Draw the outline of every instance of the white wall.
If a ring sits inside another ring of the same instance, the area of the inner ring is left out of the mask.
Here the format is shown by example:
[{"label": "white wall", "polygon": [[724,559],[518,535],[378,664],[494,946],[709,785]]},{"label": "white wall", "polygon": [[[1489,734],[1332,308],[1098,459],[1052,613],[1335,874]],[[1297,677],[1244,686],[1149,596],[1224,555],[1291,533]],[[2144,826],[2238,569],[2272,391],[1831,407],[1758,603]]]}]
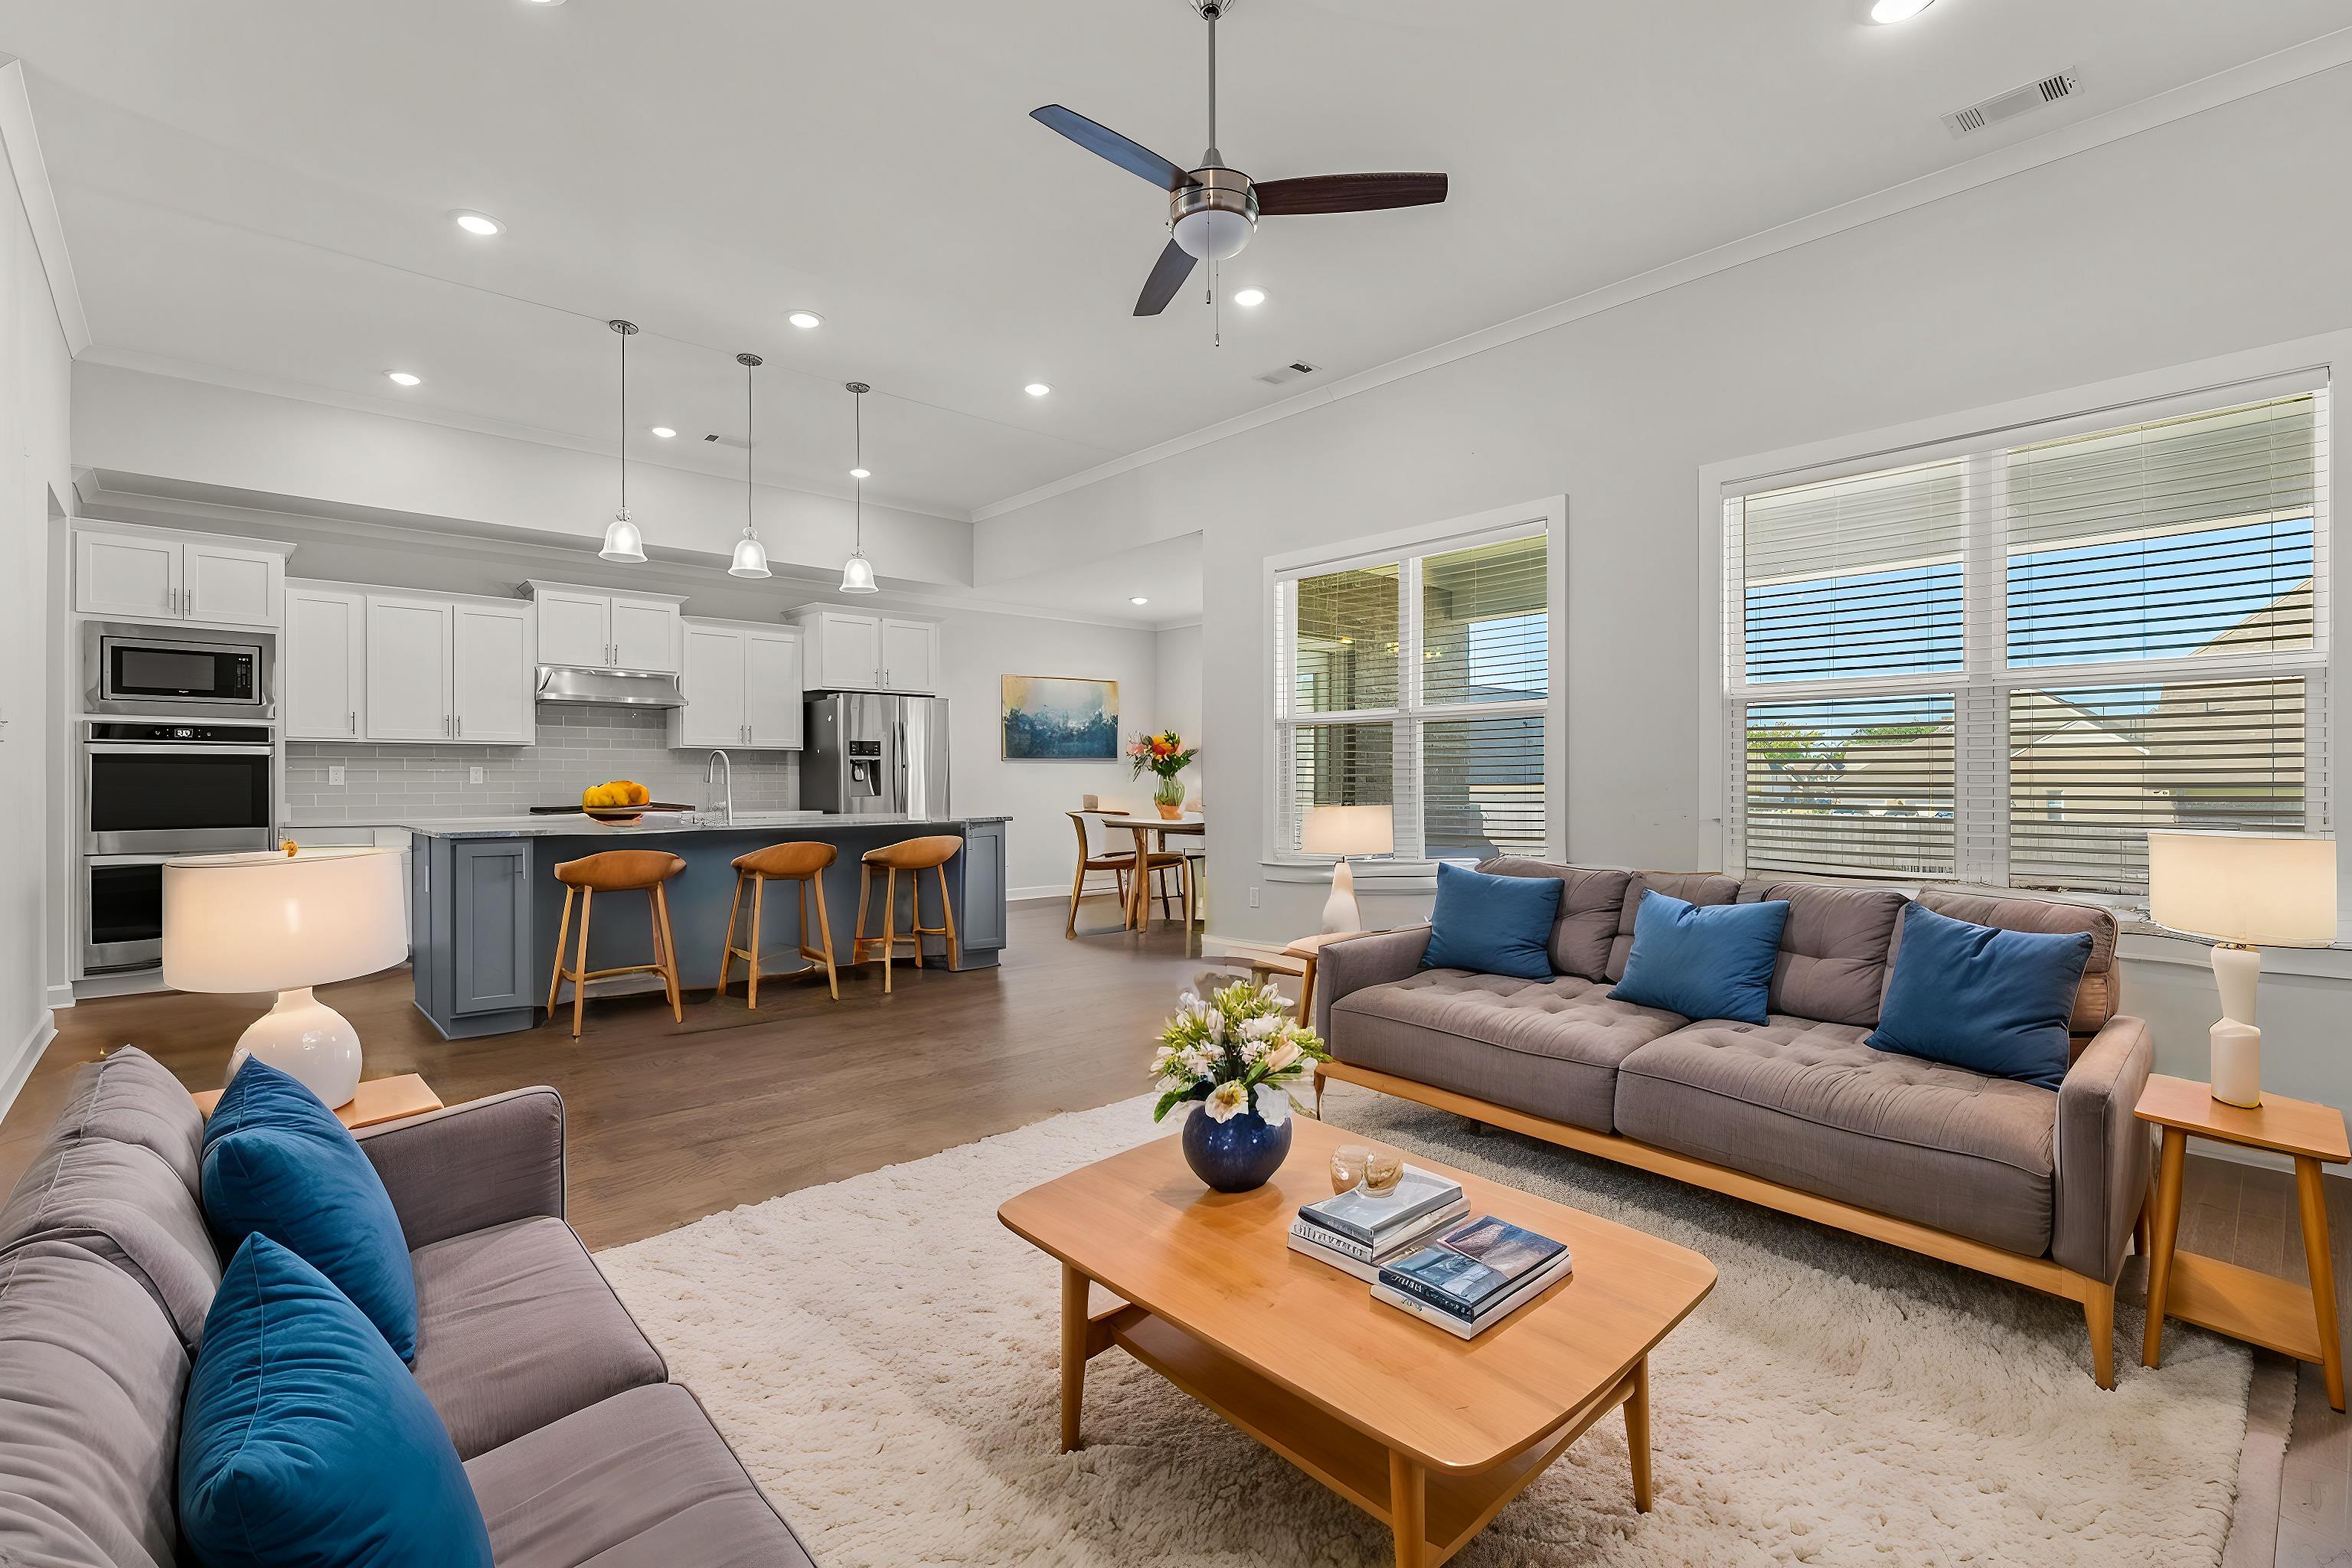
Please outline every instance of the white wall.
[{"label": "white wall", "polygon": [[[1569,497],[1568,843],[1572,858],[1669,868],[1696,864],[1706,815],[1697,784],[1701,708],[1697,624],[1713,610],[1712,566],[1697,547],[1698,470],[1707,464],[2178,364],[2352,325],[2352,195],[2340,151],[2352,143],[2352,70],[2338,68],[1454,360],[1218,441],[1210,451],[1148,465],[980,523],[976,556],[1053,551],[1069,540],[1111,548],[1200,530],[1207,581],[1250,588],[1209,597],[1202,631],[1203,759],[1216,826],[1211,837],[1213,935],[1271,942],[1315,929],[1322,888],[1278,879],[1261,864],[1268,743],[1268,611],[1257,590],[1265,558],[1565,492]],[[2352,1054],[2325,1020],[2352,1002],[2352,986],[2319,982],[2275,990],[2270,1081],[2281,1092],[2352,1104]],[[2211,993],[2195,971],[2135,963],[2126,993],[2154,1019],[2163,1064],[2201,1076]],[[1427,905],[1422,897],[1366,900],[1368,921],[1414,919]],[[1196,482],[1205,460],[1220,476],[1213,489]]]},{"label": "white wall", "polygon": [[[69,355],[26,208],[15,182],[0,180],[0,798],[7,799],[14,830],[0,837],[0,1109],[5,1108],[52,1032],[46,994],[47,963],[58,938],[48,914],[47,850],[52,837],[49,742],[58,720],[51,710],[53,623],[49,594],[52,499],[64,505],[71,496],[67,441]],[[13,65],[0,91],[22,97]],[[12,159],[29,150],[11,144]]]},{"label": "white wall", "polygon": [[[1162,629],[1156,635],[1156,710],[1136,727],[1158,731],[1174,728],[1188,744],[1200,744],[1202,721],[1202,632],[1199,624]],[[1199,793],[1204,781],[1205,757],[1182,775],[1189,791]]]}]

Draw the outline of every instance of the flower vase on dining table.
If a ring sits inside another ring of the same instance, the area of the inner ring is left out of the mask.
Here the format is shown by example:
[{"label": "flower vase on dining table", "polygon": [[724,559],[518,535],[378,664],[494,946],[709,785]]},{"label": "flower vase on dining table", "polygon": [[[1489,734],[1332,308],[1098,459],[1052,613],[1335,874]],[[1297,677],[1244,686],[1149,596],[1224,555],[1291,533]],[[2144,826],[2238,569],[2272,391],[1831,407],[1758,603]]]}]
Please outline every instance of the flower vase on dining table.
[{"label": "flower vase on dining table", "polygon": [[1152,798],[1162,820],[1177,820],[1181,817],[1184,791],[1180,775],[1198,757],[1197,748],[1187,748],[1177,732],[1172,730],[1137,737],[1126,749],[1133,776],[1139,777],[1148,770],[1158,777]]},{"label": "flower vase on dining table", "polygon": [[1153,793],[1154,803],[1161,818],[1167,820],[1177,820],[1181,817],[1184,795],[1184,788],[1180,779],[1173,776],[1163,776]]}]

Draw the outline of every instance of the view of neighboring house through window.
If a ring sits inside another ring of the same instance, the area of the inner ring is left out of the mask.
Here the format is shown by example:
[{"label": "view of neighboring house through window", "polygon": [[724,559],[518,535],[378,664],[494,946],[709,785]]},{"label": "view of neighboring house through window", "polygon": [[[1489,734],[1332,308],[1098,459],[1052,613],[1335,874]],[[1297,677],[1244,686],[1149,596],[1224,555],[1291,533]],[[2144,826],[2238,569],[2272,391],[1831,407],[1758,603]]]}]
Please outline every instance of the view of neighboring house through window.
[{"label": "view of neighboring house through window", "polygon": [[1546,851],[1544,722],[1549,682],[1549,612],[1545,534],[1457,541],[1422,552],[1283,574],[1275,583],[1281,650],[1276,696],[1280,853],[1297,854],[1304,810],[1315,805],[1390,805],[1395,812],[1395,853],[1400,859],[1468,858]]},{"label": "view of neighboring house through window", "polygon": [[2315,833],[2329,828],[2325,764],[2326,426],[2324,388],[1726,497],[1727,610],[1734,859],[1750,871],[1871,875],[2128,894],[2146,889],[2146,830],[2164,826]]}]

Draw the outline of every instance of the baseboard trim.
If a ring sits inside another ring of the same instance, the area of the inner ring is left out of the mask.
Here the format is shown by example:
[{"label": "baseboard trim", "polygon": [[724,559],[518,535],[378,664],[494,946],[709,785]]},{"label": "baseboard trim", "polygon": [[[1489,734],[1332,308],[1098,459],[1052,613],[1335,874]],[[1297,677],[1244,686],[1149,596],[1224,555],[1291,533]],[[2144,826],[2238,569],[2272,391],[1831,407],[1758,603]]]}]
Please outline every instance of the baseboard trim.
[{"label": "baseboard trim", "polygon": [[49,1011],[44,1009],[27,1035],[16,1047],[13,1058],[0,1072],[0,1116],[4,1116],[23,1087],[48,1044],[57,1035],[55,1021]]},{"label": "baseboard trim", "polygon": [[1054,900],[1066,900],[1070,890],[1066,884],[1014,887],[1008,889],[1006,897],[1008,902],[1021,902]]},{"label": "baseboard trim", "polygon": [[46,989],[45,1005],[52,1011],[75,1006],[77,998],[72,983],[49,984]]}]

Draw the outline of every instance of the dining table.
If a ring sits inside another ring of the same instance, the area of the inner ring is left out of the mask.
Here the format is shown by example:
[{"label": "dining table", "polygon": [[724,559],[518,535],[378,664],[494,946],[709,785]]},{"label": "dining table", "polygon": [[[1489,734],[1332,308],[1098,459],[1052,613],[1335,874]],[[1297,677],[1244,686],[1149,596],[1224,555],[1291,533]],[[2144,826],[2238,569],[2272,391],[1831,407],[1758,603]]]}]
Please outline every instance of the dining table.
[{"label": "dining table", "polygon": [[1146,930],[1150,921],[1151,899],[1148,868],[1151,835],[1205,837],[1205,817],[1200,813],[1186,813],[1171,818],[1158,815],[1104,811],[1092,814],[1107,831],[1127,830],[1132,834],[1135,847],[1137,874],[1130,879],[1125,921],[1127,930]]}]

